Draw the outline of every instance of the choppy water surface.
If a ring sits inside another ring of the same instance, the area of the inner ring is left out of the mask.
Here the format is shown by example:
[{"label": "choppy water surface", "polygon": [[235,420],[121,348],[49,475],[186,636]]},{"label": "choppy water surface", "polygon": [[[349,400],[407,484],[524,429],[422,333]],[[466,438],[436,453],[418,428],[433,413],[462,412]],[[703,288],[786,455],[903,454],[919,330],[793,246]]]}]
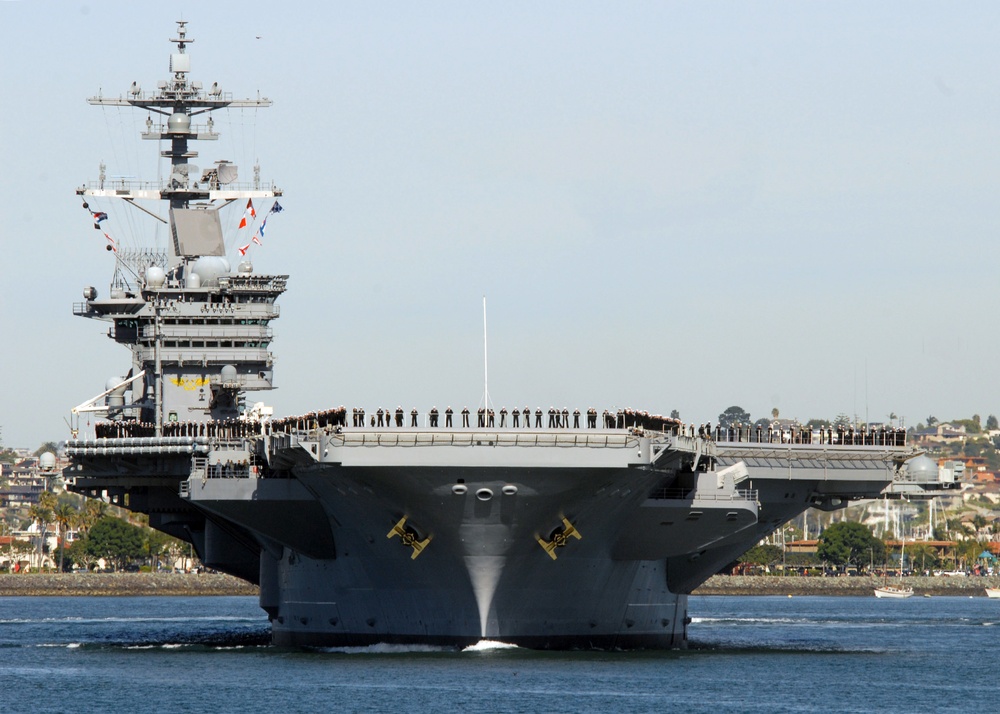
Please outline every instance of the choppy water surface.
[{"label": "choppy water surface", "polygon": [[214,712],[360,711],[599,712],[730,711],[761,712],[874,711],[891,712],[994,711],[997,694],[997,636],[1000,631],[1000,601],[977,598],[913,598],[905,601],[816,597],[732,597],[691,597],[691,648],[680,652],[595,652],[539,653],[497,643],[483,643],[463,651],[429,647],[380,647],[309,651],[279,649],[269,646],[267,622],[253,597],[0,598],[0,710],[7,712],[94,712],[127,711]]}]

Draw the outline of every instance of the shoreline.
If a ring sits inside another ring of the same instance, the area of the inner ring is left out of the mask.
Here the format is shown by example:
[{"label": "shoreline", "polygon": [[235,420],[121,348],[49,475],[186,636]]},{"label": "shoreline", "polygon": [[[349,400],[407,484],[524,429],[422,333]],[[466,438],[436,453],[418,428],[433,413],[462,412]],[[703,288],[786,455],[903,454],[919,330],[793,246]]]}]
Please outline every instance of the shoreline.
[{"label": "shoreline", "polygon": [[[875,576],[822,577],[807,576],[735,576],[715,575],[691,594],[709,596],[724,595],[825,596],[873,597],[875,588],[886,584],[882,578]],[[997,578],[973,576],[966,577],[912,576],[903,579],[903,584],[912,588],[915,596],[949,596],[986,597],[985,587],[997,587]],[[890,580],[889,584],[897,584],[898,580]]]},{"label": "shoreline", "polygon": [[187,574],[163,573],[37,573],[15,574],[0,574],[0,596],[208,596],[257,595],[259,591],[257,586],[230,575],[218,573]]},{"label": "shoreline", "polygon": [[[233,576],[219,573],[187,574],[163,573],[68,573],[62,574],[28,573],[24,574],[0,574],[0,597],[19,596],[255,596],[260,593],[258,587]],[[764,576],[735,576],[715,575],[691,594],[700,596],[737,595],[780,596],[829,596],[872,597],[874,588],[883,584],[882,578],[867,576],[842,577]],[[913,588],[915,595],[985,597],[985,587],[997,585],[997,578],[915,576],[905,578],[904,583]]]}]

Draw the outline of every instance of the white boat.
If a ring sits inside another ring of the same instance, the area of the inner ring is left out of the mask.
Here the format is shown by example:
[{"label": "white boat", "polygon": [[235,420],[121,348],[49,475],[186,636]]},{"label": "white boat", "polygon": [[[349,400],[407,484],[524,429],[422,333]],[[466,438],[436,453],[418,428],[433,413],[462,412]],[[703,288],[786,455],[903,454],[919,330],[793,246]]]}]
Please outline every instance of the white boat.
[{"label": "white boat", "polygon": [[875,598],[890,599],[903,599],[912,597],[914,593],[912,588],[904,586],[902,581],[905,552],[905,539],[901,539],[901,547],[899,569],[899,581],[897,585],[893,586],[886,583],[881,587],[874,589]]},{"label": "white boat", "polygon": [[[911,597],[914,594],[912,588],[906,587],[885,586],[874,589],[875,598],[903,599]],[[1000,591],[997,595],[1000,596]]]},{"label": "white boat", "polygon": [[985,588],[987,597],[990,598],[995,598],[1000,599],[1000,587],[989,587]]}]

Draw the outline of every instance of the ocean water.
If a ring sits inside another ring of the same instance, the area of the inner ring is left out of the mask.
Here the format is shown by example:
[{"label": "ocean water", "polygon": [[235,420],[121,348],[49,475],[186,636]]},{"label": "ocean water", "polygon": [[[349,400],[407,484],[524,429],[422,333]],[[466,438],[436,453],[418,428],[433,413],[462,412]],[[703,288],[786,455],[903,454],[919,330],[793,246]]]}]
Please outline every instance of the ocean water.
[{"label": "ocean water", "polygon": [[1000,601],[983,598],[913,598],[901,601],[840,597],[726,597],[691,597],[690,649],[670,652],[535,652],[489,642],[461,651],[431,647],[381,647],[302,651],[270,647],[267,622],[253,597],[29,598],[0,596],[0,712],[214,712],[494,712],[831,712],[995,712],[1000,672],[997,668]]}]

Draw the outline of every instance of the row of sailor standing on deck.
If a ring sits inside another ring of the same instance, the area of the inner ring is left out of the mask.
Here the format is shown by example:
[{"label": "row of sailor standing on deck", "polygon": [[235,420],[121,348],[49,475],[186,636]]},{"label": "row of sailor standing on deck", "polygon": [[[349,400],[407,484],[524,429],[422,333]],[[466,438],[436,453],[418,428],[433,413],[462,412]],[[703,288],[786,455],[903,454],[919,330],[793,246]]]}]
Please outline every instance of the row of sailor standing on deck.
[{"label": "row of sailor standing on deck", "polygon": [[[205,437],[238,438],[257,436],[262,433],[262,423],[255,421],[246,421],[238,419],[228,419],[224,420],[194,421],[167,421],[161,425],[161,437]],[[131,420],[99,422],[95,423],[95,437],[100,438],[147,438],[156,436],[156,424],[148,422]]]},{"label": "row of sailor standing on deck", "polygon": [[771,426],[765,427],[761,424],[747,425],[737,424],[725,427],[720,424],[713,429],[711,424],[704,424],[698,427],[698,437],[726,442],[779,443],[840,445],[906,446],[906,429],[901,427],[870,427],[863,425],[858,427],[841,425],[821,427],[815,430],[810,427],[792,425],[786,429]]},{"label": "row of sailor standing on deck", "polygon": [[[475,428],[545,428],[552,429],[581,428],[581,417],[586,415],[586,428],[597,429],[599,416],[602,428],[614,429],[639,428],[677,433],[682,428],[679,420],[630,409],[606,410],[600,413],[593,406],[584,413],[578,409],[558,408],[550,407],[546,412],[539,408],[508,409],[503,406],[499,411],[489,408],[478,408],[475,414]],[[373,413],[368,413],[362,408],[352,408],[352,426],[357,428],[370,427],[390,428],[407,426],[414,428],[419,427],[420,413],[415,407],[408,415],[401,406],[393,410],[389,408],[379,408]],[[435,406],[427,414],[427,425],[431,428],[472,428],[472,413],[467,406],[456,412],[451,406],[441,411]]]},{"label": "row of sailor standing on deck", "polygon": [[[197,421],[167,421],[161,425],[161,435],[165,437],[216,437],[226,439],[258,436],[264,433],[264,421],[237,419],[233,419]],[[346,426],[346,408],[342,406],[334,409],[311,412],[305,415],[285,417],[268,421],[268,427],[271,432],[283,432],[304,431],[331,426]],[[96,438],[135,438],[156,436],[156,427],[154,423],[131,420],[98,422],[94,425]]]}]

